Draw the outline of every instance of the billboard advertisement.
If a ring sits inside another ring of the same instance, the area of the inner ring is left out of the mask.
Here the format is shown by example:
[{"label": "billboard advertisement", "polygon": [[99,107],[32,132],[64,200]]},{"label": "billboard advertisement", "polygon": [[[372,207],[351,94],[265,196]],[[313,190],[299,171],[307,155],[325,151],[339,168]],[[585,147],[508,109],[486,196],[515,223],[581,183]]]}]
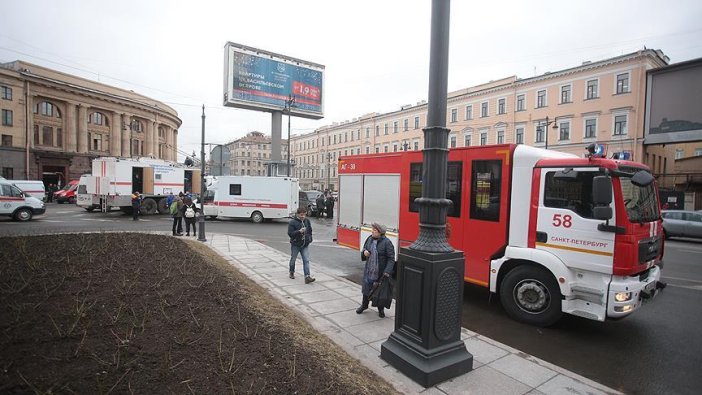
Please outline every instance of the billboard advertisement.
[{"label": "billboard advertisement", "polygon": [[291,108],[291,115],[313,119],[323,119],[324,77],[324,66],[317,64],[229,42],[225,46],[224,95],[224,105],[228,106],[268,112],[284,110],[290,97],[294,98],[294,102]]},{"label": "billboard advertisement", "polygon": [[700,105],[702,101],[702,58],[684,62],[653,70],[647,71],[645,130],[645,137],[644,144],[663,144],[702,141],[702,111]]}]

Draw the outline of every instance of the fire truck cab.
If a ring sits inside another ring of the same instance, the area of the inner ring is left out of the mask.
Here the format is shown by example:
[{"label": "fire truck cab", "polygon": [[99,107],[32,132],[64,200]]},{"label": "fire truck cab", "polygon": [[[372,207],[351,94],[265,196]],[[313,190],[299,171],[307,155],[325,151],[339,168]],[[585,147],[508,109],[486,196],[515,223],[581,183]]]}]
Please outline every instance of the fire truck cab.
[{"label": "fire truck cab", "polygon": [[[594,157],[580,158],[574,155],[521,145],[495,145],[450,149],[448,156],[446,198],[452,202],[447,215],[448,240],[454,249],[464,251],[465,261],[464,281],[484,286],[498,294],[507,313],[519,321],[542,326],[553,324],[565,313],[600,321],[626,316],[640,307],[643,301],[655,295],[663,253],[663,241],[659,207],[654,179],[646,167],[638,163]],[[419,231],[419,207],[414,201],[422,194],[423,160],[421,151],[341,157],[339,163],[340,187],[337,237],[340,244],[360,249],[374,221],[385,224],[396,247],[407,247],[417,238]]]}]

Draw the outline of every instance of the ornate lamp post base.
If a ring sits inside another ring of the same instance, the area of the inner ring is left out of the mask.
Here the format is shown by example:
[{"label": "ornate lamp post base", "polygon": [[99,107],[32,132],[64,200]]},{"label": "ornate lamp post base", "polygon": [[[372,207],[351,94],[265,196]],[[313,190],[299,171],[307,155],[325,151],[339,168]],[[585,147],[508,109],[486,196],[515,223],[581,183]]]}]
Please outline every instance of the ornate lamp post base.
[{"label": "ornate lamp post base", "polygon": [[396,308],[395,330],[381,346],[381,358],[425,388],[473,370],[473,356],[467,351],[461,337],[461,311],[463,292],[464,257],[461,251],[437,253],[419,251],[402,247],[400,254],[398,278],[399,291]]}]

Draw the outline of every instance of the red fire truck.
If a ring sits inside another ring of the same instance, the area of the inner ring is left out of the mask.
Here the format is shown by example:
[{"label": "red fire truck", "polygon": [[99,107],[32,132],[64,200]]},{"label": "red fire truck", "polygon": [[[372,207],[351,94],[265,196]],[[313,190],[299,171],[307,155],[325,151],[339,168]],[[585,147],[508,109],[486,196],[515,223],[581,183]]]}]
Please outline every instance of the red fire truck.
[{"label": "red fire truck", "polygon": [[[494,145],[451,149],[448,154],[446,198],[452,201],[447,217],[448,242],[455,248],[465,254],[465,281],[487,287],[498,295],[507,313],[519,321],[542,326],[553,324],[565,313],[600,321],[626,316],[640,307],[643,301],[654,296],[658,288],[663,254],[663,236],[656,185],[650,171],[640,163],[602,158],[592,154],[583,157],[521,145]],[[423,160],[421,151],[341,157],[339,163],[339,192],[337,237],[339,244],[359,249],[371,231],[370,226],[374,221],[384,224],[396,248],[409,246],[419,235],[419,207],[414,201],[422,194]]]}]

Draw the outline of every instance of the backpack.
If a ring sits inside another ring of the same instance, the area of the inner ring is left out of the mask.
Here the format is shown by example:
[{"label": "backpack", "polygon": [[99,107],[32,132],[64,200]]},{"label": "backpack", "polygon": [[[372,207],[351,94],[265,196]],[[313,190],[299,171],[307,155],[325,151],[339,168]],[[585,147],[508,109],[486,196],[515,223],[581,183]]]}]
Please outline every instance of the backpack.
[{"label": "backpack", "polygon": [[170,208],[170,214],[175,215],[178,213],[178,206],[176,201],[173,201],[170,205],[169,210]]},{"label": "backpack", "polygon": [[187,218],[194,218],[195,216],[195,212],[192,206],[187,206],[185,211],[184,216]]}]

